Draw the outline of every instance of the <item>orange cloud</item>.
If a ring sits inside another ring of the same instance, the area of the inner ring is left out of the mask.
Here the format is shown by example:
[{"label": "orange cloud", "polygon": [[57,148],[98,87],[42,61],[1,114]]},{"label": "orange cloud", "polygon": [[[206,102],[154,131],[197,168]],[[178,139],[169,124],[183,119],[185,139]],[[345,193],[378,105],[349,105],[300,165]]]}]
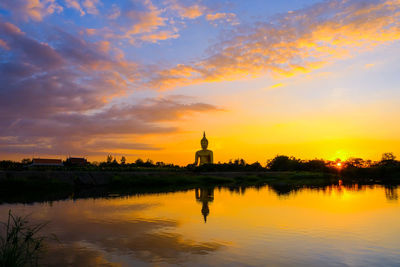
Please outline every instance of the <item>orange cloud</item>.
[{"label": "orange cloud", "polygon": [[110,48],[110,42],[106,41],[100,41],[99,43],[98,41],[98,46],[99,50],[105,53],[109,52]]},{"label": "orange cloud", "polygon": [[179,3],[175,0],[170,0],[171,4],[170,8],[178,12],[179,15],[183,18],[194,19],[199,17],[202,16],[206,8],[202,6],[197,4],[190,6],[185,6]]},{"label": "orange cloud", "polygon": [[87,12],[87,13],[95,15],[99,14],[98,13],[97,5],[101,4],[99,0],[84,0],[82,4],[85,8]]},{"label": "orange cloud", "polygon": [[151,32],[157,29],[161,26],[165,26],[165,21],[166,19],[160,16],[162,11],[158,9],[148,0],[146,0],[144,3],[148,10],[144,12],[142,11],[132,11],[128,12],[128,16],[137,19],[136,23],[125,33],[126,36],[138,34]]},{"label": "orange cloud", "polygon": [[25,33],[21,31],[20,28],[13,24],[8,22],[5,22],[3,25],[3,26],[7,32],[13,34],[18,35],[22,35]]},{"label": "orange cloud", "polygon": [[24,0],[20,1],[1,1],[0,6],[10,10],[20,18],[27,20],[31,19],[37,21],[42,21],[45,16],[55,13],[59,13],[63,11],[63,7],[54,0]]},{"label": "orange cloud", "polygon": [[278,87],[283,87],[286,85],[282,83],[279,83],[269,86],[269,89],[280,88]]},{"label": "orange cloud", "polygon": [[67,7],[75,9],[79,11],[81,16],[85,15],[85,12],[78,1],[76,0],[65,0],[66,2]]},{"label": "orange cloud", "polygon": [[160,40],[175,39],[179,37],[179,34],[175,32],[171,31],[159,31],[159,32],[151,34],[145,35],[143,35],[140,39],[144,41],[149,42],[155,43]]},{"label": "orange cloud", "polygon": [[228,23],[232,25],[238,25],[239,23],[237,20],[236,15],[233,13],[217,13],[213,14],[209,14],[206,16],[206,20],[212,22],[213,25],[216,26],[219,24],[215,22],[217,21],[223,21]]},{"label": "orange cloud", "polygon": [[[131,44],[136,44],[139,42],[148,42],[155,43],[161,40],[174,39],[179,37],[178,29],[169,23],[167,25],[168,19],[162,16],[163,10],[159,9],[155,6],[154,6],[150,0],[145,0],[144,5],[147,10],[143,11],[132,10],[125,13],[125,17],[129,18],[133,22],[133,26],[127,29],[121,28],[121,34],[116,34],[112,32],[108,32],[106,35],[106,38],[124,38],[128,39]],[[119,10],[117,13],[119,14]]]},{"label": "orange cloud", "polygon": [[[256,23],[244,31],[233,34],[232,38],[212,47],[215,52],[207,58],[192,64],[180,65],[158,72],[147,85],[159,89],[167,89],[172,87],[214,81],[238,79],[251,75],[258,75],[262,73],[269,73],[289,76],[310,71],[319,68],[328,62],[350,57],[352,53],[357,53],[373,49],[375,46],[400,39],[400,1],[388,1],[377,4],[372,3],[362,4],[357,1],[348,1],[344,4],[338,1],[333,1],[317,4],[308,8],[291,12],[271,23]],[[212,20],[223,17],[222,13],[207,17]]]},{"label": "orange cloud", "polygon": [[[112,5],[110,13],[107,15],[107,19],[114,20],[118,18],[125,22],[121,26],[105,27],[101,31],[87,30],[87,34],[98,34],[107,39],[126,39],[132,44],[139,45],[144,42],[156,43],[159,41],[171,39],[175,39],[179,37],[179,26],[185,25],[183,21],[176,22],[174,17],[171,17],[171,10],[178,13],[181,18],[193,19],[201,16],[206,8],[199,5],[186,6],[182,5],[176,1],[170,1],[164,4],[163,8],[155,6],[151,0],[147,0],[140,2],[141,8],[129,8],[123,12],[116,4]],[[73,4],[77,9],[82,8],[76,4]],[[93,2],[97,3],[97,1],[90,0]],[[69,0],[78,3],[74,0]],[[119,23],[118,21],[114,23]]]},{"label": "orange cloud", "polygon": [[91,35],[92,35],[96,34],[97,30],[92,28],[88,28],[87,30],[86,28],[86,34]]},{"label": "orange cloud", "polygon": [[4,40],[0,39],[0,47],[1,47],[6,50],[10,50],[10,48],[6,42]]}]

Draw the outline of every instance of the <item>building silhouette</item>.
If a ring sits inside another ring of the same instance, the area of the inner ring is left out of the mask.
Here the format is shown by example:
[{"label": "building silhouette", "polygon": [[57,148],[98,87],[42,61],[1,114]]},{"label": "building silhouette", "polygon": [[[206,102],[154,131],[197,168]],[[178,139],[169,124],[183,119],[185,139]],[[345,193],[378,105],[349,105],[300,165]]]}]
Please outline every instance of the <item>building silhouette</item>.
[{"label": "building silhouette", "polygon": [[63,166],[63,163],[61,159],[47,159],[37,158],[33,158],[32,160],[32,164],[29,166]]},{"label": "building silhouette", "polygon": [[68,157],[66,161],[66,165],[77,166],[83,166],[87,164],[89,162],[84,158],[72,157]]}]

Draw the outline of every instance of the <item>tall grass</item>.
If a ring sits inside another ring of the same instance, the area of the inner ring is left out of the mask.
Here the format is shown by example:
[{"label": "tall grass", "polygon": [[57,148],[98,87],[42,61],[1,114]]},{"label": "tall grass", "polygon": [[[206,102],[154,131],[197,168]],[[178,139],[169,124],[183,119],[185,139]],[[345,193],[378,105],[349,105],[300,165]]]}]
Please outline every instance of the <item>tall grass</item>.
[{"label": "tall grass", "polygon": [[7,222],[1,222],[2,226],[0,240],[0,266],[8,267],[31,266],[38,266],[38,262],[43,246],[44,236],[39,236],[39,231],[48,223],[43,223],[34,225],[30,225],[26,217],[14,216],[9,209]]}]

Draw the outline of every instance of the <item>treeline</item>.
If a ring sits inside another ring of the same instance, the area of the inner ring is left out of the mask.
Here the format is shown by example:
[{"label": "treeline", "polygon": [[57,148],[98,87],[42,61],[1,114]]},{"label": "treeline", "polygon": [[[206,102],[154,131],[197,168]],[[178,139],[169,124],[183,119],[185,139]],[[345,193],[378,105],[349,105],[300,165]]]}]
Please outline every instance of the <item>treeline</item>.
[{"label": "treeline", "polygon": [[40,169],[54,169],[69,170],[74,169],[95,171],[98,170],[117,171],[144,170],[164,170],[206,172],[249,171],[302,171],[311,172],[334,173],[342,175],[340,176],[373,178],[384,177],[400,177],[400,163],[393,153],[384,153],[380,161],[364,160],[360,158],[351,158],[345,161],[335,160],[337,161],[330,161],[321,159],[303,160],[293,157],[282,155],[278,155],[274,158],[267,161],[264,166],[260,162],[248,163],[243,159],[230,160],[229,162],[225,163],[208,164],[195,167],[192,163],[186,166],[180,166],[168,163],[160,162],[154,162],[149,159],[145,160],[139,159],[129,164],[124,156],[119,159],[110,155],[107,156],[105,162],[93,162],[82,165],[72,165],[65,161],[63,167],[39,166],[33,166],[29,167],[30,159],[24,159],[20,162],[10,161],[0,161],[0,169],[5,170]]},{"label": "treeline", "polygon": [[[315,172],[336,174],[345,178],[347,177],[367,180],[373,178],[373,179],[386,178],[384,179],[396,178],[400,179],[400,161],[397,161],[393,153],[384,153],[380,161],[364,160],[360,158],[349,158],[348,160],[344,161],[339,160],[331,161],[321,159],[303,160],[293,157],[282,155],[278,155],[274,158],[267,161],[266,165],[264,166],[257,162],[250,164],[246,163],[242,158],[228,163],[221,163],[209,165],[204,165],[197,167],[191,167],[196,171],[272,171],[277,172],[292,171]],[[189,164],[187,168],[191,168]]]},{"label": "treeline", "polygon": [[87,162],[83,164],[73,164],[67,160],[63,161],[63,166],[31,166],[33,160],[29,159],[24,159],[20,162],[13,161],[7,160],[0,161],[0,170],[24,170],[28,169],[37,170],[89,170],[87,171],[106,170],[111,171],[122,170],[126,171],[129,170],[138,170],[142,169],[149,170],[153,169],[174,170],[181,169],[181,166],[169,163],[159,162],[154,162],[150,159],[144,160],[139,158],[135,162],[131,163],[127,163],[125,157],[122,157],[119,159],[110,155],[109,154],[104,162],[99,162],[95,161],[91,162]]},{"label": "treeline", "polygon": [[175,165],[171,163],[158,162],[154,162],[150,159],[144,160],[140,158],[138,158],[135,162],[131,163],[127,163],[125,158],[126,157],[122,156],[119,162],[116,157],[112,157],[111,155],[108,155],[105,162],[96,162],[88,163],[88,165],[90,165],[95,168],[104,169],[121,169],[125,170],[136,169],[167,169],[171,170],[174,169],[178,169],[182,168],[178,165]]}]

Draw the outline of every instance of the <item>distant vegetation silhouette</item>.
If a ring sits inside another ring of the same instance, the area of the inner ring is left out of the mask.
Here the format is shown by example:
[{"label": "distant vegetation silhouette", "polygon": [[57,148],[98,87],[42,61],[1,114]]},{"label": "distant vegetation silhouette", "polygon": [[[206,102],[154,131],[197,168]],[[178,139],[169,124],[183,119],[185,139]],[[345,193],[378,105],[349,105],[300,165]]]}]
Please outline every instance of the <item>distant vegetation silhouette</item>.
[{"label": "distant vegetation silhouette", "polygon": [[139,158],[131,163],[127,163],[127,159],[123,156],[119,160],[111,155],[107,155],[105,162],[88,162],[82,165],[74,165],[68,164],[68,161],[64,161],[64,166],[33,166],[29,165],[32,161],[29,159],[24,159],[20,162],[6,160],[0,161],[0,170],[69,170],[92,171],[170,171],[209,172],[285,172],[289,171],[300,172],[315,172],[322,173],[337,174],[344,178],[371,179],[369,178],[392,179],[400,178],[400,163],[393,153],[384,153],[380,161],[365,160],[360,158],[350,158],[345,161],[336,160],[332,161],[320,159],[304,160],[283,155],[278,155],[272,159],[266,161],[264,167],[260,162],[248,163],[243,159],[239,159],[231,160],[227,163],[205,164],[198,166],[191,164],[184,166],[179,166],[174,164],[161,162],[154,162],[150,159],[144,160]]}]

